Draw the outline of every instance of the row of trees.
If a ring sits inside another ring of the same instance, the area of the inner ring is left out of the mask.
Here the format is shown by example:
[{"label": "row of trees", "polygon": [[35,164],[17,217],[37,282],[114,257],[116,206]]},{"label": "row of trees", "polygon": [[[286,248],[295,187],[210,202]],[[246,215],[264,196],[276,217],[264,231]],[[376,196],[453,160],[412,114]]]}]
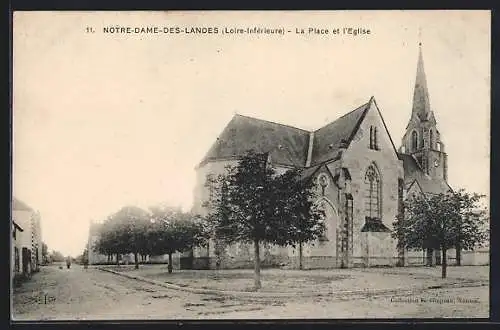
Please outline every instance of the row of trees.
[{"label": "row of trees", "polygon": [[168,271],[172,273],[172,254],[176,252],[182,252],[207,243],[206,231],[203,226],[203,222],[198,218],[182,211],[162,206],[151,207],[149,212],[138,207],[132,206],[126,206],[109,216],[101,225],[99,232],[99,238],[94,247],[95,251],[107,255],[116,255],[117,262],[120,254],[132,253],[134,257],[135,267],[139,268],[139,255],[161,255],[168,254],[169,258]]},{"label": "row of trees", "polygon": [[447,251],[453,248],[457,249],[457,264],[460,264],[460,253],[462,249],[470,251],[488,240],[487,212],[485,208],[481,206],[481,200],[486,196],[474,193],[468,193],[462,189],[447,194],[427,195],[417,195],[408,200],[404,205],[405,212],[399,215],[393,225],[393,237],[398,240],[398,247],[401,249],[434,251],[441,250],[442,256],[441,260],[442,272],[442,277],[446,278],[447,268]]},{"label": "row of trees", "polygon": [[238,167],[229,167],[226,174],[213,178],[208,184],[214,187],[211,200],[207,202],[210,212],[206,217],[197,216],[167,207],[152,207],[147,211],[134,206],[124,207],[107,218],[101,226],[99,238],[95,246],[95,250],[106,255],[117,255],[127,253],[134,253],[135,267],[139,267],[138,255],[169,255],[169,272],[172,272],[172,253],[185,251],[197,246],[206,246],[211,238],[215,239],[217,255],[223,251],[221,247],[237,242],[254,244],[255,288],[261,288],[260,271],[260,247],[264,242],[281,246],[298,245],[301,253],[303,243],[316,239],[324,233],[323,211],[313,205],[313,183],[308,180],[301,180],[300,170],[291,170],[283,174],[277,174],[267,161],[267,156],[250,152],[239,162]]}]

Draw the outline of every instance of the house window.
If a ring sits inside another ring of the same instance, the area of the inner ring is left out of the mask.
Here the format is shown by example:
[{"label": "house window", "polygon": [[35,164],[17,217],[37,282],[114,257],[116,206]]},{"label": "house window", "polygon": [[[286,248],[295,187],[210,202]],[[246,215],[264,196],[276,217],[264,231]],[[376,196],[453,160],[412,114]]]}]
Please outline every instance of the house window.
[{"label": "house window", "polygon": [[374,150],[378,150],[378,136],[377,127],[371,126],[370,127],[370,143],[369,148]]},{"label": "house window", "polygon": [[417,150],[418,142],[418,138],[416,130],[411,133],[411,147],[412,151],[416,151]]},{"label": "house window", "polygon": [[16,247],[14,247],[14,264],[15,262],[14,268],[16,273],[20,272],[19,251],[20,250]]},{"label": "house window", "polygon": [[366,217],[372,219],[376,219],[380,220],[380,186],[380,178],[377,170],[374,165],[370,165],[365,175],[365,190],[366,188],[365,197],[365,209]]},{"label": "house window", "polygon": [[430,148],[433,149],[434,149],[433,138],[433,131],[434,130],[430,129],[430,134],[429,132],[430,136]]}]

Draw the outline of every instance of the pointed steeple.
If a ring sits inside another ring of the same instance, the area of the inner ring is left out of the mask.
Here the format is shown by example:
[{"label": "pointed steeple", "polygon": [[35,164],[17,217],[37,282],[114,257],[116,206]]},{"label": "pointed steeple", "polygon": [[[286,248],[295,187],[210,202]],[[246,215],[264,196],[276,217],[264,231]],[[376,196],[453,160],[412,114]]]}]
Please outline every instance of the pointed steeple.
[{"label": "pointed steeple", "polygon": [[424,65],[422,51],[422,45],[419,41],[419,55],[418,59],[416,76],[414,92],[412,112],[412,116],[417,115],[420,120],[426,120],[429,118],[431,111],[430,106],[429,95],[427,87],[426,77],[424,69]]}]

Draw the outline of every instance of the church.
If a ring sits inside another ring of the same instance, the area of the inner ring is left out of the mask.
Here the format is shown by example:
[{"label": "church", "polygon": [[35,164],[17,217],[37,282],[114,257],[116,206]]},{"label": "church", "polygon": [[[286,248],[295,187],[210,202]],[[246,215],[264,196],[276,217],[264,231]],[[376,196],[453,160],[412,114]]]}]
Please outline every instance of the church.
[{"label": "church", "polygon": [[[421,45],[420,44],[411,114],[401,143],[398,149],[386,126],[382,113],[374,97],[336,120],[314,131],[309,131],[281,124],[236,114],[227,125],[196,168],[197,182],[194,194],[195,204],[192,211],[200,215],[206,215],[208,211],[203,205],[210,197],[211,187],[206,184],[208,177],[224,173],[226,165],[237,165],[238,159],[250,149],[260,153],[267,153],[272,166],[280,173],[292,168],[303,168],[303,177],[316,183],[317,202],[325,211],[326,233],[322,238],[303,246],[303,267],[307,269],[321,268],[389,266],[425,263],[426,256],[424,251],[398,251],[396,240],[391,237],[392,224],[402,209],[402,203],[406,196],[417,194],[438,194],[452,190],[447,182],[447,155],[429,99]],[[218,265],[223,268],[251,268],[253,264],[252,247],[244,243],[226,247],[218,257]],[[280,266],[294,268],[298,267],[298,251],[291,247],[263,246],[261,258],[263,267]],[[213,241],[208,248],[200,248],[180,260],[188,268],[215,268],[215,245]]]}]

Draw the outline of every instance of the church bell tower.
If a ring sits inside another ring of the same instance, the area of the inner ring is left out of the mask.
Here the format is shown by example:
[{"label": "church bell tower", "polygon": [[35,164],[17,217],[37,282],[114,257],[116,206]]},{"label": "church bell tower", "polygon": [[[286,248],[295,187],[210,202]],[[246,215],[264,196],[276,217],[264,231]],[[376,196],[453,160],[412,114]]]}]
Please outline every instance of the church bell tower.
[{"label": "church bell tower", "polygon": [[407,126],[406,131],[403,137],[401,151],[404,153],[412,155],[417,161],[424,172],[432,178],[440,178],[447,181],[447,156],[444,145],[437,127],[436,120],[430,104],[422,52],[422,44],[419,42],[419,51],[411,117]]}]

